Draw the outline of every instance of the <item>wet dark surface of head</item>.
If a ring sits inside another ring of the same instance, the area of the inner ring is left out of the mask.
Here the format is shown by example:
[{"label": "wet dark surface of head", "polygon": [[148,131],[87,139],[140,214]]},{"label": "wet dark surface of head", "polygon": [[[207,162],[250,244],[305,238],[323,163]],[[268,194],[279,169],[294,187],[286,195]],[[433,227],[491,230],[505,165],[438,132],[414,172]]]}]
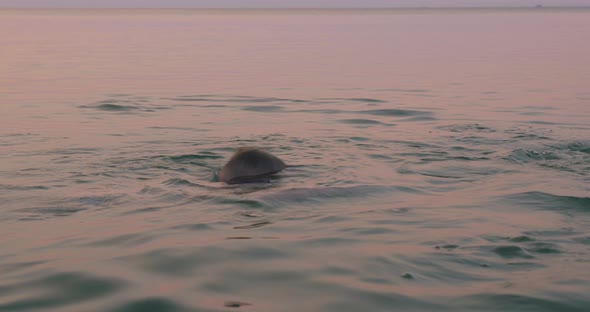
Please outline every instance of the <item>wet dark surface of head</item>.
[{"label": "wet dark surface of head", "polygon": [[286,168],[286,164],[279,158],[267,152],[255,147],[243,147],[238,149],[225,166],[221,170],[219,176],[219,180],[230,184],[260,182],[267,182],[270,175],[275,174]]}]

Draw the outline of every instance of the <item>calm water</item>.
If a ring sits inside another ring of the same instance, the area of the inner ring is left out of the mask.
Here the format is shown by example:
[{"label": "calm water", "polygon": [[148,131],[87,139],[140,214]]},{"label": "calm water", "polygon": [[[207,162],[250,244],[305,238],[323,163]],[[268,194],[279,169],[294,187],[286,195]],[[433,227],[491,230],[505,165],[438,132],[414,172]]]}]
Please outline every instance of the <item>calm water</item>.
[{"label": "calm water", "polygon": [[[0,311],[587,311],[590,307],[590,17],[590,10],[546,10],[282,11],[0,10]],[[236,146],[262,146],[292,165],[270,183],[229,186],[216,182],[216,174]]]}]

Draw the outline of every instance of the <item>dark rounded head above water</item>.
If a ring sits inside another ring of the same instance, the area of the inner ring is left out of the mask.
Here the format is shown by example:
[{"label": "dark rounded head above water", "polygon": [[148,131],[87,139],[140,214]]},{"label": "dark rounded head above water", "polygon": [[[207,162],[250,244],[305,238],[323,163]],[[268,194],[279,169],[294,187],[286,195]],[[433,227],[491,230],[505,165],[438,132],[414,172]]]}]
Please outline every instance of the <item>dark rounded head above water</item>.
[{"label": "dark rounded head above water", "polygon": [[252,147],[243,147],[238,149],[225,166],[221,170],[219,174],[219,181],[230,184],[254,182],[262,181],[266,179],[271,175],[278,173],[287,167],[285,163],[277,157],[258,148]]}]

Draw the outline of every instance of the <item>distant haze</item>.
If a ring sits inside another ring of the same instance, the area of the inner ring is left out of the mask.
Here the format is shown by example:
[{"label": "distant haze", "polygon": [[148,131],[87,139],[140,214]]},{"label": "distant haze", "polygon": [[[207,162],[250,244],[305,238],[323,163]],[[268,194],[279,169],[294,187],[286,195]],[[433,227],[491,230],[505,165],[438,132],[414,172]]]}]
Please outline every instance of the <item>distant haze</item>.
[{"label": "distant haze", "polygon": [[368,8],[391,7],[463,7],[524,6],[533,6],[537,5],[550,6],[590,6],[590,0],[296,0],[177,0],[0,0],[0,7],[29,8],[39,7],[44,8],[62,7],[85,8],[120,8],[124,7],[133,8],[314,8],[318,7],[333,8]]}]

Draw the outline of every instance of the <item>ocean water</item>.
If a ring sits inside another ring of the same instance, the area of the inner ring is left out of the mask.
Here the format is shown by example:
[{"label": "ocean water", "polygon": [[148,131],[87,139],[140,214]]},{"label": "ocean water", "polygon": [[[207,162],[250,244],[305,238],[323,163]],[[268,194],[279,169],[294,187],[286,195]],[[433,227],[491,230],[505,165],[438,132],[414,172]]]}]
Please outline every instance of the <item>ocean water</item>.
[{"label": "ocean water", "polygon": [[[258,10],[0,10],[0,311],[588,311],[590,307],[590,80],[590,9],[538,9],[534,10]],[[227,186],[217,181],[217,172],[239,146],[259,146],[282,158],[290,167],[266,183]]]}]

